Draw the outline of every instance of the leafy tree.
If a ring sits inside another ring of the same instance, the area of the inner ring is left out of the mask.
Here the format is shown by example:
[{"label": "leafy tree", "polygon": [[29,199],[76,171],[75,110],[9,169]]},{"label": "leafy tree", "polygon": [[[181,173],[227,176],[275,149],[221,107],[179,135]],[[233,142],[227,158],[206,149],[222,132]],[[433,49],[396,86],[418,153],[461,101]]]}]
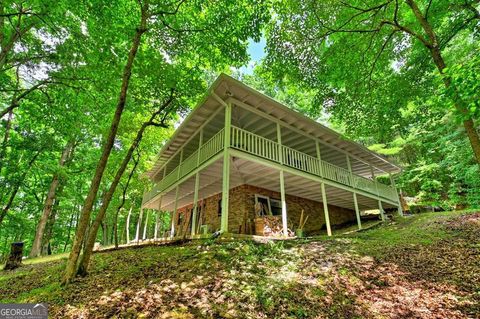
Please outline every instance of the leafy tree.
[{"label": "leafy tree", "polygon": [[400,132],[407,123],[399,121],[399,109],[405,106],[414,96],[427,97],[434,92],[431,82],[435,70],[441,75],[444,86],[452,91],[450,97],[470,142],[475,157],[480,164],[480,139],[474,122],[477,115],[469,108],[456,87],[452,88],[452,78],[444,69],[458,58],[467,59],[472,56],[472,49],[478,46],[478,21],[480,16],[476,1],[445,1],[441,2],[408,0],[364,1],[298,1],[280,0],[274,2],[274,21],[267,28],[268,57],[265,64],[280,78],[284,76],[299,79],[318,92],[317,107],[324,107],[345,124],[349,133],[365,134],[374,124],[378,129],[378,140],[387,139]]}]

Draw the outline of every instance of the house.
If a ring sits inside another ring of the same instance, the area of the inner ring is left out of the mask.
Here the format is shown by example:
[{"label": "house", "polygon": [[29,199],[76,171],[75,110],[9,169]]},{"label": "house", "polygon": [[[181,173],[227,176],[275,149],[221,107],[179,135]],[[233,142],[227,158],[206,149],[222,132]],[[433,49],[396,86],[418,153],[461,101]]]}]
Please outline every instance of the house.
[{"label": "house", "polygon": [[[306,225],[302,228],[308,234],[331,233],[332,226],[356,221],[361,229],[360,211],[364,210],[379,209],[383,220],[385,209],[396,209],[402,214],[398,195],[391,174],[401,171],[400,167],[361,145],[346,139],[338,133],[287,107],[265,95],[222,73],[199,104],[183,122],[160,152],[154,166],[147,174],[154,184],[153,188],[144,195],[142,209],[151,209],[172,214],[170,236],[191,236],[219,230],[231,234],[293,236],[292,232],[299,227],[300,217]],[[379,175],[390,176],[390,185],[382,184],[375,179]]]}]

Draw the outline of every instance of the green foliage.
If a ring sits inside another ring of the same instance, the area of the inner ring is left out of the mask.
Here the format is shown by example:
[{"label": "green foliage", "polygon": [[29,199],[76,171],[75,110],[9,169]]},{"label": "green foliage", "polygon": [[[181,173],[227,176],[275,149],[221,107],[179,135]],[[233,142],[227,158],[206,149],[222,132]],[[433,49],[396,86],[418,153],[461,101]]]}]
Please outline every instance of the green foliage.
[{"label": "green foliage", "polygon": [[[426,1],[346,1],[331,0],[322,2],[306,0],[299,1],[279,0],[273,2],[273,22],[266,27],[267,56],[253,75],[258,79],[251,84],[261,81],[270,89],[262,89],[276,97],[282,92],[294,91],[298,95],[303,95],[307,101],[299,108],[296,100],[283,101],[317,120],[322,115],[327,116],[331,125],[375,151],[396,161],[405,168],[397,183],[407,196],[414,197],[418,204],[440,206],[448,208],[480,205],[477,193],[480,181],[479,169],[465,133],[459,126],[466,119],[472,118],[478,128],[479,112],[479,51],[478,6],[472,1],[436,2]],[[432,39],[416,14],[417,8],[435,34],[437,45],[431,45]],[[454,104],[460,105],[464,111],[460,111]],[[435,56],[431,48],[437,49]]]},{"label": "green foliage", "polygon": [[451,87],[442,90],[447,98],[445,102],[453,101],[458,96],[463,101],[466,106],[466,108],[469,112],[469,116],[475,118],[480,118],[480,50],[477,49],[471,52],[468,58],[459,63],[454,64],[445,70],[445,75],[451,82]]},{"label": "green foliage", "polygon": [[[68,251],[74,234],[79,212],[86,196],[116,105],[127,54],[140,19],[140,2],[127,0],[110,2],[94,1],[23,1],[9,0],[0,2],[0,110],[1,114],[0,139],[0,260],[8,252],[10,241],[24,240],[26,253],[30,250],[37,224],[44,207],[46,195],[54,176],[58,176],[61,181],[56,193],[51,221],[52,231],[50,247],[54,253]],[[173,101],[155,120],[170,128],[148,127],[134,157],[138,164],[126,192],[125,202],[117,220],[120,241],[125,241],[125,228],[128,211],[132,211],[130,222],[130,238],[134,237],[143,192],[149,186],[142,174],[152,167],[159,150],[173,132],[173,126],[192,109],[205,91],[211,75],[231,66],[241,66],[249,60],[246,50],[249,39],[259,39],[263,23],[269,18],[268,6],[261,1],[204,1],[191,0],[178,2],[149,1],[148,25],[134,62],[125,108],[114,145],[94,207],[94,216],[101,203],[101,196],[108,188],[121,162],[142,124],[173,94]],[[112,232],[117,210],[123,201],[122,194],[127,182],[127,172],[122,178],[111,203],[104,223],[108,236],[99,235],[98,239],[112,244]],[[67,143],[73,141],[75,146],[72,158],[64,165],[58,165],[60,156]],[[169,217],[162,215],[162,232],[168,228]],[[133,159],[127,169],[128,174],[134,167]]]}]

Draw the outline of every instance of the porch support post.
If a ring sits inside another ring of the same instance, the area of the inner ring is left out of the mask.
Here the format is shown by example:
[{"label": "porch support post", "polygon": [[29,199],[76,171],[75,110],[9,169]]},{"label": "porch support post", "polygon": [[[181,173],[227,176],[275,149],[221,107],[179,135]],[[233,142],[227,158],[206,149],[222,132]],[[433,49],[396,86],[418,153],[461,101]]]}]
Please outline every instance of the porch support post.
[{"label": "porch support post", "polygon": [[400,196],[395,184],[394,178],[393,178],[392,174],[389,174],[390,179],[392,188],[394,188],[397,199],[398,205],[398,214],[401,216],[403,216],[403,210]]},{"label": "porch support post", "polygon": [[137,224],[135,240],[137,242],[139,241],[140,233],[140,229],[143,217],[143,206],[140,211],[139,218],[137,222]]},{"label": "porch support post", "polygon": [[[279,175],[280,183],[281,205],[282,219],[282,230],[284,237],[288,237],[287,211],[286,200],[285,188],[284,179],[284,171],[280,169]],[[282,140],[281,131],[281,127],[279,123],[277,121],[276,126],[277,134],[278,152],[280,164],[283,164]]]},{"label": "porch support post", "polygon": [[143,232],[143,236],[142,239],[145,240],[146,238],[148,225],[149,217],[149,213],[147,209],[146,215],[146,219]]},{"label": "porch support post", "polygon": [[176,186],[175,198],[174,209],[172,213],[171,224],[171,232],[170,236],[172,239],[175,235],[175,226],[177,218],[178,199],[179,193],[179,185]]},{"label": "porch support post", "polygon": [[358,225],[358,229],[362,229],[361,221],[360,212],[358,204],[357,196],[356,192],[353,192],[354,205],[356,214],[357,223]]},{"label": "porch support post", "polygon": [[284,175],[284,171],[280,169],[280,186],[281,202],[282,222],[283,236],[288,237],[287,213],[286,198],[285,194]]},{"label": "porch support post", "polygon": [[277,121],[276,125],[277,135],[278,151],[280,164],[284,165],[283,164],[283,159],[282,144],[281,127],[279,123]]},{"label": "porch support post", "polygon": [[375,176],[373,166],[370,166],[371,173],[372,179],[375,184],[376,192],[377,193],[378,205],[382,221],[385,221],[385,217],[382,204],[380,199],[377,182]]},{"label": "porch support post", "polygon": [[325,185],[322,181],[321,185],[321,189],[323,205],[324,208],[325,220],[327,230],[327,234],[328,236],[332,236],[331,228],[330,223],[329,217],[328,206],[325,188]]},{"label": "porch support post", "polygon": [[[172,217],[171,232],[171,238],[173,238],[175,234],[175,225],[177,218],[178,201],[179,191],[179,186],[177,183],[176,189],[175,200],[174,209]],[[177,167],[178,169],[177,174],[177,178],[176,182],[178,183],[180,178],[181,169],[181,165],[183,160],[183,147],[180,152],[180,156],[179,163]]]},{"label": "porch support post", "polygon": [[197,221],[198,201],[199,184],[200,180],[199,172],[197,172],[195,176],[194,200],[192,216],[192,225],[191,234],[192,236],[196,235]]},{"label": "porch support post", "polygon": [[159,217],[160,211],[156,211],[155,216],[155,221],[154,236],[154,240],[157,240],[158,236],[159,219]]},{"label": "porch support post", "polygon": [[158,209],[156,213],[155,229],[154,234],[154,238],[155,240],[158,239],[158,235],[160,219],[160,215],[162,203],[162,196],[163,198],[162,194],[159,198],[159,204]]},{"label": "porch support post", "polygon": [[385,216],[382,203],[380,199],[379,198],[378,203],[380,212],[382,220],[383,221],[385,221]]},{"label": "porch support post", "polygon": [[323,178],[323,168],[321,158],[320,144],[319,143],[317,139],[316,142],[316,150],[317,156],[319,163],[318,161],[319,167],[319,172],[321,177]]},{"label": "porch support post", "polygon": [[[195,175],[194,199],[192,217],[192,224],[191,235],[193,236],[196,234],[197,224],[198,200],[199,182],[200,175],[198,171]],[[203,128],[201,128],[199,134],[199,143],[197,153],[197,162],[196,167],[198,167],[200,163],[200,149],[203,143]]]},{"label": "porch support post", "polygon": [[221,222],[221,233],[228,233],[228,220],[229,196],[230,162],[230,151],[229,153],[230,146],[231,124],[231,118],[232,108],[231,103],[227,103],[225,107],[224,145],[223,169],[222,190],[222,199]]},{"label": "porch support post", "polygon": [[[358,229],[362,229],[361,223],[360,212],[358,204],[357,195],[354,189],[353,194],[354,206],[355,210],[358,227]],[[347,153],[346,155],[346,160],[348,169],[350,173],[350,179],[352,188],[354,188],[355,190],[355,185],[353,175],[353,170],[352,170],[350,157]]]}]

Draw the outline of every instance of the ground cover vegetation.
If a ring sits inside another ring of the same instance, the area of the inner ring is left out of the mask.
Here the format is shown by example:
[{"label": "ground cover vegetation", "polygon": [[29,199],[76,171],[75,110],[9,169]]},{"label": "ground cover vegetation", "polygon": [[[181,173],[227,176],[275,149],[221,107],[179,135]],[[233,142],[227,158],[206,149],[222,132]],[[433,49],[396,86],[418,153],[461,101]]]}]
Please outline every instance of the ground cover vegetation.
[{"label": "ground cover vegetation", "polygon": [[[110,262],[120,264],[133,262],[137,255],[159,250],[159,255],[137,265],[142,271],[155,273],[163,281],[160,271],[171,264],[160,256],[186,261],[183,275],[194,281],[187,269],[193,255],[219,258],[212,265],[226,279],[209,294],[242,283],[227,281],[227,273],[250,267],[283,271],[290,261],[297,266],[312,256],[323,255],[318,263],[351,265],[355,273],[349,280],[356,281],[362,267],[369,267],[379,277],[389,261],[405,272],[391,283],[406,294],[407,278],[425,278],[430,271],[434,282],[452,286],[453,301],[432,285],[428,293],[440,310],[452,317],[474,313],[471,293],[479,290],[466,282],[478,283],[478,277],[468,278],[458,263],[458,277],[440,273],[434,267],[420,266],[431,245],[437,245],[439,261],[443,254],[457,260],[475,255],[479,249],[474,216],[443,220],[441,215],[430,224],[421,217],[399,222],[407,233],[407,226],[429,235],[421,240],[412,230],[414,251],[392,232],[396,224],[354,237],[324,242],[307,242],[297,247],[274,245],[260,246],[242,243],[185,246],[177,251],[174,247],[153,247],[124,251],[93,255],[94,242],[115,246],[133,238],[143,192],[151,186],[142,173],[152,167],[159,150],[173,133],[175,125],[195,106],[220,71],[232,74],[248,84],[399,163],[405,170],[395,178],[404,195],[417,205],[446,209],[480,207],[480,144],[478,123],[480,115],[480,15],[478,1],[386,0],[351,1],[229,0],[216,1],[178,0],[65,1],[7,0],[0,2],[0,260],[4,262],[12,242],[23,241],[25,254],[31,257],[24,269],[12,274],[23,280],[32,280],[30,293],[12,284],[10,275],[2,276],[3,300],[23,300],[50,290],[57,316],[68,315],[72,296],[83,288],[96,289],[93,279],[80,279],[70,286],[77,274],[100,279],[100,273],[114,277],[111,285],[132,284],[132,293],[147,281],[136,284],[118,274]],[[318,287],[318,295],[307,289],[308,278],[302,275],[303,284],[282,281],[274,297],[267,290],[270,281],[254,277],[264,283],[238,298],[255,298],[262,306],[251,311],[268,316],[275,313],[279,300],[290,299],[299,301],[286,312],[299,317],[321,312],[320,305],[306,307],[287,289],[289,284],[311,298],[326,298],[343,308],[339,312],[365,316],[363,305],[345,296],[358,293],[367,297],[368,285],[330,294]],[[249,40],[266,40],[265,56],[249,74],[236,72],[250,60],[247,52]],[[407,311],[412,295],[405,297],[403,306],[397,299],[375,303],[377,311]],[[201,313],[252,313],[240,303],[225,309],[197,310]],[[96,300],[84,298],[70,310],[91,312]],[[68,259],[35,265],[35,257],[68,255]],[[187,298],[182,283],[176,279],[170,284],[177,298]],[[397,243],[377,256],[373,243]],[[147,310],[133,304],[116,311],[132,311],[132,316]],[[321,252],[331,249],[339,259],[330,261]],[[211,277],[198,278],[197,290],[201,283],[215,285]],[[350,243],[359,256],[346,256]],[[285,253],[285,262],[274,257],[269,266],[269,257]],[[163,217],[161,231],[168,229],[168,217]],[[338,270],[339,286],[347,278]],[[413,291],[424,292],[419,280]],[[164,289],[164,283],[144,289]],[[478,269],[473,260],[466,269]],[[242,264],[242,258],[259,262]],[[105,312],[107,306],[94,305]],[[34,281],[44,278],[46,285]],[[116,298],[126,298],[123,291]],[[153,222],[147,233],[153,233]],[[336,245],[343,240],[349,245]],[[449,268],[438,264],[441,271]],[[21,293],[13,294],[13,286]]]},{"label": "ground cover vegetation", "polygon": [[337,234],[332,238],[323,237],[284,242],[223,241],[209,240],[180,244],[140,246],[94,254],[90,275],[76,280],[74,284],[62,287],[60,282],[67,255],[59,256],[54,261],[43,256],[30,264],[0,276],[0,302],[32,302],[43,301],[49,303],[54,318],[101,318],[106,317],[129,318],[145,317],[168,318],[400,318],[473,318],[479,314],[480,262],[480,214],[476,212],[447,212],[421,214],[413,217],[398,218],[386,224],[355,234]]}]

